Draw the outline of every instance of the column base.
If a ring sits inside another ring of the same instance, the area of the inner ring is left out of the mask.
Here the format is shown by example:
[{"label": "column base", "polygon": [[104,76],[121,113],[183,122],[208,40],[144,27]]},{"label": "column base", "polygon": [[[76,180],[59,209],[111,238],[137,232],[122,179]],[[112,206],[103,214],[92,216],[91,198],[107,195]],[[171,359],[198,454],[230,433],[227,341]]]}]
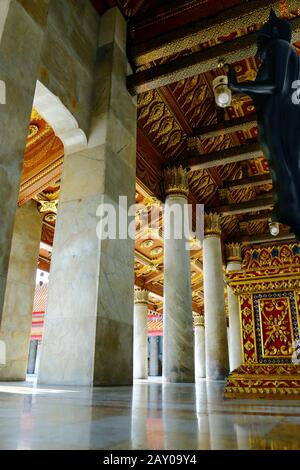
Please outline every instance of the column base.
[{"label": "column base", "polygon": [[272,365],[264,364],[253,364],[241,366],[235,370],[228,376],[224,394],[225,398],[234,398],[245,399],[254,398],[277,399],[283,399],[288,400],[293,399],[300,400],[300,365],[290,364],[276,364]]}]

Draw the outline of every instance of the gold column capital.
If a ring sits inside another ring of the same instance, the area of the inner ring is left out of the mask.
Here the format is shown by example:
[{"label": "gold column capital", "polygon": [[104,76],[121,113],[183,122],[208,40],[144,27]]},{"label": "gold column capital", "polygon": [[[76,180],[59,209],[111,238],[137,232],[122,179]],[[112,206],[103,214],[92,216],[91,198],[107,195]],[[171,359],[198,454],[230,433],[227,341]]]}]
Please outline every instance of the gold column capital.
[{"label": "gold column capital", "polygon": [[204,327],[205,325],[204,319],[204,315],[194,315],[194,325],[195,327],[199,326],[200,327]]},{"label": "gold column capital", "polygon": [[220,214],[216,213],[211,213],[207,214],[204,214],[204,233],[205,237],[214,236],[220,236],[221,234],[221,218]]},{"label": "gold column capital", "polygon": [[166,196],[174,194],[187,196],[189,191],[188,178],[188,172],[189,170],[185,168],[180,165],[179,167],[174,167],[165,169],[163,173],[163,177],[164,189]]},{"label": "gold column capital", "polygon": [[225,249],[226,247],[226,259],[227,263],[232,262],[241,262],[242,260],[241,245],[238,243],[227,243]]},{"label": "gold column capital", "polygon": [[138,287],[135,287],[134,290],[134,303],[146,303],[147,305],[148,301],[149,292],[147,289],[143,289]]}]

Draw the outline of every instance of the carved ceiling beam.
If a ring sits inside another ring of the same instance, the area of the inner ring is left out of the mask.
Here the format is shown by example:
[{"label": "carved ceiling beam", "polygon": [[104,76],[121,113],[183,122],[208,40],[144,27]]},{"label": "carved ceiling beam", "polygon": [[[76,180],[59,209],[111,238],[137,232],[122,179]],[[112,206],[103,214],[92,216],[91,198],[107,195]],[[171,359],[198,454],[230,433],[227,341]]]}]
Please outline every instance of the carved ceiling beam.
[{"label": "carved ceiling beam", "polygon": [[254,187],[272,183],[271,177],[269,173],[265,173],[267,174],[256,175],[236,180],[232,180],[226,181],[223,183],[224,187],[232,190],[236,189],[240,189]]},{"label": "carved ceiling beam", "polygon": [[159,88],[157,91],[181,127],[186,134],[191,135],[193,134],[193,130],[188,120],[183,112],[172,91],[169,86]]},{"label": "carved ceiling beam", "polygon": [[217,137],[221,133],[225,135],[239,131],[251,128],[257,125],[257,117],[256,113],[247,116],[233,119],[218,123],[208,126],[197,128],[193,130],[193,136],[198,137],[201,139],[212,138]]},{"label": "carved ceiling beam", "polygon": [[50,272],[50,263],[51,263],[50,259],[44,257],[40,255],[39,254],[38,263],[38,268],[44,271],[49,272]]},{"label": "carved ceiling beam", "polygon": [[215,207],[210,207],[209,210],[212,211],[212,210],[216,211],[224,216],[229,215],[237,215],[247,213],[254,211],[257,211],[269,209],[273,206],[273,200],[272,196],[267,195],[266,197],[262,197],[252,200],[239,203],[229,204],[221,206]]},{"label": "carved ceiling beam", "polygon": [[[253,32],[246,35],[217,45],[206,49],[181,56],[178,58],[138,72],[127,77],[127,85],[129,92],[133,95],[142,93],[160,87],[207,72],[216,68],[220,57],[226,57],[226,60],[230,63],[236,62],[255,55],[256,51],[256,33]],[[300,17],[296,17],[290,21],[293,29],[293,41],[299,40],[300,22]],[[261,22],[261,18],[256,22]]]},{"label": "carved ceiling beam", "polygon": [[[279,0],[251,0],[234,6],[227,9],[210,18],[201,19],[193,18],[194,22],[153,38],[146,42],[135,45],[131,48],[131,55],[135,64],[139,66],[185,50],[196,46],[209,40],[214,37],[218,37],[221,31],[224,36],[228,35],[246,26],[251,26],[257,22],[261,22],[267,19],[271,6],[277,6]],[[149,18],[149,22],[156,23],[156,18]]]},{"label": "carved ceiling beam", "polygon": [[147,276],[145,280],[145,284],[146,286],[150,283],[154,282],[158,280],[164,275],[163,271],[160,271],[160,272],[152,274],[152,275]]},{"label": "carved ceiling beam", "polygon": [[253,159],[257,158],[262,156],[262,151],[259,142],[255,139],[249,143],[243,145],[230,148],[206,154],[201,154],[195,155],[196,151],[192,151],[194,155],[180,162],[182,163],[193,171],[201,169],[205,169],[222,165],[232,163]]},{"label": "carved ceiling beam", "polygon": [[241,220],[240,223],[244,223],[257,222],[267,220],[269,219],[271,215],[270,212],[266,212],[268,213],[249,215]]},{"label": "carved ceiling beam", "polygon": [[291,233],[284,232],[275,237],[268,233],[261,234],[245,235],[229,240],[232,242],[238,242],[243,244],[244,245],[251,245],[265,243],[270,243],[275,244],[278,242],[293,240],[295,239],[295,235]]}]

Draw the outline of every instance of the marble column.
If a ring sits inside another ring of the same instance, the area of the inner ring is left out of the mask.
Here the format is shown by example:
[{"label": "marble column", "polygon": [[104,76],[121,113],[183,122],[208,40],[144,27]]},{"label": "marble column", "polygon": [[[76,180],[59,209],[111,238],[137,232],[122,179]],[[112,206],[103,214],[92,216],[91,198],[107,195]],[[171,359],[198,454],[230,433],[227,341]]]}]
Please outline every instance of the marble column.
[{"label": "marble column", "polygon": [[148,290],[145,289],[135,288],[134,295],[134,321],[133,366],[133,379],[146,379],[148,376],[148,343],[147,328],[148,306]]},{"label": "marble column", "polygon": [[48,0],[44,1],[43,7],[36,5],[28,5],[34,2],[23,2],[15,0],[0,0],[0,81],[5,84],[5,96],[1,96],[0,113],[0,133],[1,137],[0,156],[0,215],[1,219],[0,230],[0,318],[3,308],[9,265],[9,256],[11,248],[23,160],[36,83],[39,71],[40,59],[40,52],[43,42]]},{"label": "marble column", "polygon": [[159,374],[159,337],[157,336],[150,336],[149,339],[149,375],[152,376],[158,376]]},{"label": "marble column", "polygon": [[220,216],[216,213],[205,214],[205,233],[203,245],[204,290],[205,328],[206,368],[206,376],[208,379],[221,380],[227,376],[229,371],[228,356],[227,331],[224,292],[224,282],[222,265],[221,236]]},{"label": "marble column", "polygon": [[127,235],[127,223],[134,224],[134,214],[129,217],[126,208],[126,200],[128,208],[135,203],[136,125],[136,98],[131,97],[126,88],[126,76],[128,69],[126,54],[126,22],[118,8],[112,8],[101,16],[97,60],[95,67],[95,90],[90,131],[87,148],[77,153],[65,156],[53,249],[49,284],[47,313],[39,369],[39,382],[47,384],[78,385],[86,386],[97,385],[121,385],[132,384],[134,285],[134,238]]},{"label": "marble column", "polygon": [[[242,346],[241,329],[238,297],[233,292],[229,286],[227,289],[228,297],[229,330],[229,351],[230,371],[232,371],[240,366],[243,362],[242,353]],[[236,271],[241,270],[241,263],[242,259],[241,252],[241,246],[236,243],[226,244],[227,272]]]},{"label": "marble column", "polygon": [[30,341],[29,353],[28,358],[28,362],[27,373],[30,374],[34,374],[35,372],[36,361],[38,348],[38,340],[32,340],[34,341]]},{"label": "marble column", "polygon": [[195,347],[195,379],[206,378],[205,352],[205,336],[204,315],[194,315],[194,325]]},{"label": "marble column", "polygon": [[208,412],[207,393],[207,385],[206,380],[199,380],[196,385],[195,389],[196,393],[196,406],[198,425],[198,437],[199,439],[197,449],[200,450],[210,450],[210,441],[209,418]]},{"label": "marble column", "polygon": [[143,449],[148,448],[147,441],[147,430],[148,408],[148,401],[149,385],[146,383],[135,383],[132,388],[132,397],[131,420],[131,449],[139,450]]},{"label": "marble column", "polygon": [[5,344],[6,354],[6,359],[5,364],[0,365],[0,381],[4,381],[25,380],[26,377],[32,320],[32,315],[38,259],[42,221],[35,202],[31,201],[17,208],[10,255],[3,310],[0,322],[0,341]]},{"label": "marble column", "polygon": [[187,203],[188,185],[188,171],[181,167],[165,170],[164,183],[166,196],[164,218],[164,310],[163,319],[164,325],[163,348],[163,377],[166,382],[194,382],[194,345],[192,311],[192,299],[189,242],[187,231],[183,229],[187,222],[187,211],[185,207]]}]

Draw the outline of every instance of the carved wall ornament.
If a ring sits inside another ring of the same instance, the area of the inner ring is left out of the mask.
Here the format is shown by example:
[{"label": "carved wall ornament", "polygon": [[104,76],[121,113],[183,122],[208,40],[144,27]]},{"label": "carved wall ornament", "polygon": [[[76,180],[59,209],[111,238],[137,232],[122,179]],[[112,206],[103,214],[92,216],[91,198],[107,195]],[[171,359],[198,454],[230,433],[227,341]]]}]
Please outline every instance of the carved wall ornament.
[{"label": "carved wall ornament", "polygon": [[188,178],[188,169],[181,166],[177,167],[168,168],[164,170],[164,188],[166,196],[173,194],[183,195],[187,196],[189,191]]},{"label": "carved wall ornament", "polygon": [[[238,296],[239,300],[243,357],[243,365],[231,373],[228,378],[224,396],[232,398],[264,397],[273,398],[300,398],[300,365],[291,364],[295,341],[299,336],[300,320],[299,312],[300,268],[297,262],[288,266],[283,264],[287,259],[292,260],[298,259],[298,245],[293,245],[288,249],[283,245],[282,255],[279,247],[274,247],[263,252],[264,248],[257,250],[249,250],[247,259],[249,264],[253,261],[261,261],[264,266],[252,267],[244,272],[238,271],[226,275],[230,286]],[[273,258],[277,258],[280,267],[265,267],[265,261],[268,260],[268,266],[273,254]]]},{"label": "carved wall ornament", "polygon": [[220,214],[216,213],[210,213],[208,214],[204,214],[204,231],[205,237],[214,236],[220,236],[221,234],[221,218]]},{"label": "carved wall ornament", "polygon": [[195,315],[193,316],[194,326],[197,327],[203,327],[205,326],[205,322],[204,315]]},{"label": "carved wall ornament", "polygon": [[134,290],[134,302],[137,303],[148,303],[149,293],[150,292],[146,289],[144,289],[136,287]]},{"label": "carved wall ornament", "polygon": [[242,260],[241,245],[238,243],[229,243],[227,244],[226,245],[226,258],[228,263],[231,262],[241,262]]}]

